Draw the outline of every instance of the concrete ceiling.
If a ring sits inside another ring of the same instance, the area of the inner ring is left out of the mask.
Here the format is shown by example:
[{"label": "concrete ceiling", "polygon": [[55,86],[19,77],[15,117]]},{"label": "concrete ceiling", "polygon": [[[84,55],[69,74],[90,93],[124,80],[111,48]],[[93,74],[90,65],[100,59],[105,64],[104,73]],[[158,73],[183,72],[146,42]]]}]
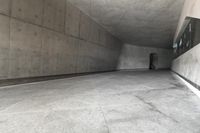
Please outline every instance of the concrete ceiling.
[{"label": "concrete ceiling", "polygon": [[83,11],[85,13],[91,17],[114,35],[120,39],[125,43],[129,43],[134,45],[145,46],[166,48],[170,48],[172,45],[175,32],[184,1],[185,0],[68,0],[73,4]]}]

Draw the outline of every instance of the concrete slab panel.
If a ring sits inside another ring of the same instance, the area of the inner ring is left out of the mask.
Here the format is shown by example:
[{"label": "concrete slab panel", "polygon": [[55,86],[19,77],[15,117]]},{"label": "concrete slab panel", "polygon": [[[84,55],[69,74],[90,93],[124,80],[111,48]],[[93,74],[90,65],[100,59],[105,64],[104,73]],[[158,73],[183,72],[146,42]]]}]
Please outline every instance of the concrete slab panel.
[{"label": "concrete slab panel", "polygon": [[90,31],[91,29],[90,34],[89,40],[92,42],[97,43],[99,42],[99,38],[100,34],[99,26],[96,22],[92,21],[91,22],[91,26]]},{"label": "concrete slab panel", "polygon": [[77,70],[79,66],[77,66],[77,60],[78,56],[74,55],[68,55],[66,58],[67,72],[69,74],[78,73]]},{"label": "concrete slab panel", "polygon": [[67,59],[66,61],[67,56],[68,56],[66,52],[67,52],[68,49],[67,44],[67,38],[65,34],[56,34],[55,47],[55,54],[57,58],[56,69],[56,74],[66,74],[67,70]]},{"label": "concrete slab panel", "polygon": [[86,15],[82,13],[81,13],[80,28],[80,38],[85,40],[89,40],[90,36],[90,33],[91,29],[90,31],[91,27],[91,19]]},{"label": "concrete slab panel", "polygon": [[92,51],[89,51],[89,49],[88,42],[84,40],[80,40],[79,43],[78,53],[77,64],[78,68],[77,66],[77,72],[80,73],[86,72],[88,71],[87,67],[88,69],[88,64],[87,60],[89,56],[89,53]]},{"label": "concrete slab panel", "polygon": [[58,54],[65,54],[67,50],[68,46],[67,48],[67,39],[68,39],[66,35],[64,34],[56,33],[55,40],[55,46],[56,44],[55,49],[55,53]]},{"label": "concrete slab panel", "polygon": [[12,14],[11,12],[12,17],[15,17],[23,20],[26,21],[36,24],[40,25],[42,24],[43,14],[44,0],[13,0],[12,3]]},{"label": "concrete slab panel", "polygon": [[88,56],[90,52],[88,48],[88,42],[84,40],[80,40],[79,44],[81,45],[79,45],[78,54],[80,56]]},{"label": "concrete slab panel", "polygon": [[7,79],[8,75],[8,72],[9,68],[8,70],[9,62],[9,49],[1,49],[0,47],[0,79]]},{"label": "concrete slab panel", "polygon": [[[16,78],[28,77],[29,75],[27,63],[28,63],[26,57],[26,52],[22,51],[24,50],[19,49],[13,50],[11,48],[9,63],[9,72],[8,77],[9,79]],[[14,57],[13,58],[13,59],[10,58]]]},{"label": "concrete slab panel", "polygon": [[10,61],[9,74],[9,78],[22,77],[40,76],[40,60],[41,54],[40,56],[41,51],[42,39],[42,30],[40,27],[30,24],[26,23],[13,19],[11,19],[11,35],[10,54]]},{"label": "concrete slab panel", "polygon": [[11,6],[10,8],[11,2],[11,0],[0,0],[0,13],[8,15],[10,14],[10,10]]},{"label": "concrete slab panel", "polygon": [[43,0],[45,1],[44,8],[43,27],[44,26],[51,29],[61,32],[64,32],[65,18],[65,12],[66,0]]},{"label": "concrete slab panel", "polygon": [[80,40],[76,38],[69,36],[68,35],[68,39],[66,40],[68,40],[67,45],[69,46],[68,55],[78,55],[78,50],[80,46]]},{"label": "concrete slab panel", "polygon": [[68,74],[68,65],[69,63],[67,61],[68,56],[63,54],[58,54],[58,56],[56,57],[58,57],[57,61],[56,72],[58,75],[61,74]]},{"label": "concrete slab panel", "polygon": [[56,73],[57,58],[56,47],[56,32],[45,29],[43,29],[43,40],[41,49],[42,53],[41,52],[42,56],[41,67],[41,71],[43,75],[55,75]]},{"label": "concrete slab panel", "polygon": [[9,28],[10,22],[10,18],[3,15],[0,15],[0,47],[1,49],[5,48],[9,48],[9,35],[10,29]]},{"label": "concrete slab panel", "polygon": [[10,22],[10,18],[2,15],[0,15],[0,79],[2,79],[7,78],[8,74],[8,70],[9,62],[8,63],[9,57],[8,59],[9,55],[9,49],[10,45],[9,40],[10,34],[10,30],[9,26]]},{"label": "concrete slab panel", "polygon": [[76,38],[69,36],[68,35],[68,40],[67,45],[69,46],[69,50],[67,52],[69,56],[67,57],[68,59],[67,63],[68,62],[69,64],[69,72],[72,73],[77,73],[77,70],[79,66],[77,65],[78,55],[78,53],[79,55],[78,50],[80,46],[79,41],[80,43],[80,40]]},{"label": "concrete slab panel", "polygon": [[80,21],[80,17],[81,13],[79,9],[72,5],[71,3],[67,2],[66,7],[67,5],[66,10],[65,25],[65,31],[66,33],[71,35],[74,36],[79,37]]},{"label": "concrete slab panel", "polygon": [[78,56],[77,61],[77,67],[78,65],[76,73],[77,71],[77,73],[81,73],[85,72],[85,70],[87,66],[86,67],[86,62],[85,62],[87,58],[86,56]]},{"label": "concrete slab panel", "polygon": [[107,30],[106,32],[103,28],[102,30],[101,28],[99,37],[100,43],[100,44],[106,46],[106,40]]}]

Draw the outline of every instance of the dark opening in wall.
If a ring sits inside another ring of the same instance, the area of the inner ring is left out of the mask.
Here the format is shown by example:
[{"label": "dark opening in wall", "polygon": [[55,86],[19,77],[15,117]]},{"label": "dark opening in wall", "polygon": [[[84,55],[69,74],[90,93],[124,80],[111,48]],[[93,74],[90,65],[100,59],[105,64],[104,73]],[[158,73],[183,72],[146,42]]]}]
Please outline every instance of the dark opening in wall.
[{"label": "dark opening in wall", "polygon": [[200,43],[200,21],[199,19],[191,18],[190,21],[186,27],[183,32],[177,40],[174,45],[174,57],[176,58],[189,50],[195,46]]},{"label": "dark opening in wall", "polygon": [[151,53],[149,56],[150,60],[149,67],[150,70],[156,70],[157,69],[157,65],[156,67],[158,61],[158,57],[157,53]]}]

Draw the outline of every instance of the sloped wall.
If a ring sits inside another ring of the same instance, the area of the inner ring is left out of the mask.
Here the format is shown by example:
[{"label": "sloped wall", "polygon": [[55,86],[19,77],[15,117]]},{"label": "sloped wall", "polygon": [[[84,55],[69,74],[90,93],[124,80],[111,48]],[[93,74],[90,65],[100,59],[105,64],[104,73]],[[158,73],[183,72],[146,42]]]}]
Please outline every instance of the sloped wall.
[{"label": "sloped wall", "polygon": [[[191,49],[185,53],[181,55],[177,58],[173,60],[172,66],[171,69],[175,72],[191,82],[196,86],[200,86],[200,53],[199,55],[200,49],[200,44],[198,44],[198,45],[194,44],[192,45],[197,45]],[[185,0],[185,2],[181,17],[180,16],[179,24],[177,28],[177,30],[174,41],[175,40],[181,30],[181,29],[184,25],[185,20],[188,16],[189,17],[200,19],[200,0]],[[195,35],[194,40],[199,40],[198,38],[200,37],[199,32]],[[196,28],[195,30],[197,31],[199,27],[194,27]]]},{"label": "sloped wall", "polygon": [[185,1],[181,15],[179,21],[176,33],[174,39],[175,41],[176,39],[177,38],[179,33],[184,25],[185,22],[187,17],[197,18],[200,19],[200,0],[185,0]]},{"label": "sloped wall", "polygon": [[185,78],[190,81],[199,86],[200,86],[200,53],[199,55],[200,51],[200,44],[198,44],[198,45],[194,47],[190,50],[185,53],[177,58],[173,60],[172,66],[172,70]]},{"label": "sloped wall", "polygon": [[136,46],[129,44],[125,44],[122,49],[121,56],[120,54],[120,59],[118,67],[118,69],[122,70],[131,69],[149,69],[149,67],[150,57],[149,57],[151,53],[157,53],[158,57],[158,61],[156,67],[159,69],[163,69],[170,68],[172,59],[172,50],[158,48],[142,47]]},{"label": "sloped wall", "polygon": [[115,70],[118,62],[118,57],[120,53],[121,42],[110,34],[99,25],[71,4],[65,0],[0,0],[0,79],[6,79],[28,77],[42,76],[66,74],[103,71]]}]

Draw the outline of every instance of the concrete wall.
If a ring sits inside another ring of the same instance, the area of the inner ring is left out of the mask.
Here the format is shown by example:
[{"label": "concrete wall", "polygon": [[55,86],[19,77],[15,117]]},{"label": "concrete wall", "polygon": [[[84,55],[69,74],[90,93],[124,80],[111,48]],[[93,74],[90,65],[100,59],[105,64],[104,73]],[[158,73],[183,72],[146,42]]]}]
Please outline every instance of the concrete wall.
[{"label": "concrete wall", "polygon": [[177,38],[179,33],[184,25],[187,17],[191,17],[200,19],[200,0],[185,0],[184,6],[182,12],[182,13],[180,17],[179,22],[175,36],[175,40],[174,38],[175,41],[176,39]]},{"label": "concrete wall", "polygon": [[189,80],[196,84],[200,86],[200,53],[199,55],[200,51],[200,44],[198,44],[198,45],[194,47],[190,50],[185,53],[177,58],[173,60],[172,66],[172,70],[177,73]]},{"label": "concrete wall", "polygon": [[0,0],[0,79],[4,79],[28,77],[42,76],[77,73],[90,72],[114,70],[117,65],[121,47],[121,42],[115,38],[78,9],[64,0]]},{"label": "concrete wall", "polygon": [[[196,46],[191,49],[182,55],[177,58],[173,60],[172,67],[171,69],[175,72],[182,76],[188,80],[199,86],[200,84],[200,53],[199,55],[200,49],[200,44],[196,45],[199,39],[199,32],[195,32],[199,29],[199,26],[197,26],[195,30],[194,43]],[[185,2],[181,17],[180,16],[179,24],[177,30],[177,32],[175,38],[176,40],[176,38],[184,25],[185,20],[187,17],[191,17],[200,19],[200,0],[185,0]]]},{"label": "concrete wall", "polygon": [[119,66],[118,64],[118,69],[148,69],[149,67],[149,63],[150,57],[149,57],[151,53],[157,53],[158,55],[158,61],[156,66],[160,69],[166,68],[170,68],[171,63],[172,59],[172,50],[157,48],[144,47],[140,47],[128,44],[125,44],[123,47],[120,57]]}]

